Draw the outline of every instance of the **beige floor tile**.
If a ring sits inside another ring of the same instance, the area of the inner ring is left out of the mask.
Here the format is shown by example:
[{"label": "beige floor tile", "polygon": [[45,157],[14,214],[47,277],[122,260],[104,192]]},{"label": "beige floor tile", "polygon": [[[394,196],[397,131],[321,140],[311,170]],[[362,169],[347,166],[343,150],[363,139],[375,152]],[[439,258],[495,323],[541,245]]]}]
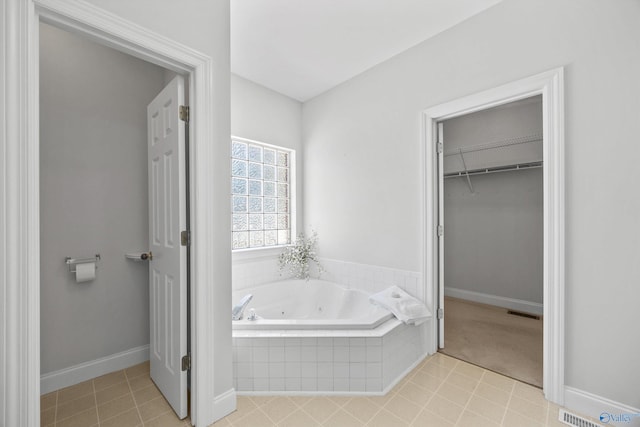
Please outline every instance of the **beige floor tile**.
[{"label": "beige floor tile", "polygon": [[463,361],[459,361],[459,363],[455,366],[454,371],[455,372],[465,375],[476,380],[480,380],[486,370],[477,366]]},{"label": "beige floor tile", "polygon": [[138,409],[134,408],[106,420],[100,420],[100,427],[135,427],[141,425],[142,421],[141,421],[137,410]]},{"label": "beige floor tile", "polygon": [[56,422],[70,417],[93,408],[95,409],[96,405],[94,394],[90,394],[79,398],[65,403],[61,405],[58,405],[56,415]]},{"label": "beige floor tile", "polygon": [[277,424],[273,421],[260,409],[256,409],[245,416],[239,419],[232,422],[233,427],[275,427]]},{"label": "beige floor tile", "polygon": [[397,395],[387,403],[383,408],[397,417],[407,422],[407,423],[411,423],[416,416],[420,413],[422,407],[415,404],[409,401],[403,397],[399,395]]},{"label": "beige floor tile", "polygon": [[79,398],[86,395],[94,393],[93,383],[92,380],[90,380],[59,390],[58,393],[57,404],[59,405]]},{"label": "beige floor tile", "polygon": [[433,393],[420,387],[414,383],[410,382],[403,387],[397,394],[401,396],[421,407],[425,406],[428,402],[431,397],[432,397]]},{"label": "beige floor tile", "polygon": [[511,394],[502,389],[497,388],[484,382],[480,382],[477,387],[474,393],[475,395],[480,396],[496,404],[506,407],[509,401],[510,395]]},{"label": "beige floor tile", "polygon": [[[208,427],[232,427],[232,426],[231,422],[226,419],[226,417],[215,422]],[[188,423],[187,426],[189,425]]]},{"label": "beige floor tile", "polygon": [[155,385],[151,379],[148,375],[141,375],[136,377],[128,379],[129,385],[131,389],[133,391],[148,387],[154,385]]},{"label": "beige floor tile", "polygon": [[369,427],[407,427],[411,424],[397,417],[391,413],[384,409],[375,414],[373,418],[369,422],[367,425]]},{"label": "beige floor tile", "polygon": [[162,396],[159,390],[154,386],[150,386],[142,389],[137,390],[133,392],[134,400],[138,406],[143,404],[158,397]]},{"label": "beige floor tile", "polygon": [[314,418],[317,422],[323,423],[340,408],[329,399],[325,397],[320,397],[313,400],[304,405],[302,409]]},{"label": "beige floor tile", "polygon": [[46,426],[55,423],[55,419],[56,409],[57,408],[53,407],[48,409],[40,412],[40,425],[42,426]]},{"label": "beige floor tile", "polygon": [[278,425],[280,427],[318,427],[321,425],[304,411],[300,409],[298,409],[281,421]]},{"label": "beige floor tile", "polygon": [[362,422],[368,422],[375,414],[381,408],[370,400],[366,398],[362,397],[357,397],[350,400],[343,408],[346,411]]},{"label": "beige floor tile", "polygon": [[548,409],[547,420],[546,425],[550,427],[566,426],[566,424],[559,422],[559,411],[560,407],[553,403],[548,403]]},{"label": "beige floor tile", "polygon": [[257,408],[257,405],[247,396],[238,396],[237,399],[237,403],[236,405],[237,411],[247,413]]},{"label": "beige floor tile", "polygon": [[301,407],[313,399],[313,397],[309,396],[292,396],[288,397],[298,406]]},{"label": "beige floor tile", "polygon": [[532,402],[537,404],[541,406],[545,406],[547,402],[541,389],[520,382],[516,382],[514,388],[513,392],[514,396],[516,396]]},{"label": "beige floor tile", "polygon": [[452,370],[459,362],[459,360],[446,355],[442,353],[435,353],[429,360],[430,362],[439,364],[440,365],[451,368]]},{"label": "beige floor tile", "polygon": [[135,407],[135,403],[131,394],[125,394],[125,395],[98,406],[98,415],[101,420],[105,420],[113,417],[119,414],[127,411]]},{"label": "beige floor tile", "polygon": [[241,418],[242,418],[248,415],[256,409],[254,407],[254,409],[242,411],[238,410],[235,411],[223,418],[226,419],[231,424],[232,424]]},{"label": "beige floor tile", "polygon": [[351,399],[351,397],[341,396],[330,396],[329,399],[339,407],[342,407],[348,403]]},{"label": "beige floor tile", "polygon": [[261,408],[267,405],[271,402],[278,398],[274,396],[251,396],[250,398],[258,408]]},{"label": "beige floor tile", "polygon": [[380,396],[371,396],[365,397],[368,399],[373,403],[380,408],[381,408],[394,397],[397,393],[387,393],[386,395]]},{"label": "beige floor tile", "polygon": [[53,392],[45,395],[42,395],[40,399],[40,410],[42,411],[47,410],[56,406],[57,402],[57,392]]},{"label": "beige floor tile", "polygon": [[472,378],[468,376],[458,373],[454,370],[451,374],[447,379],[447,383],[454,385],[470,393],[474,392],[474,391],[479,383],[479,379]]},{"label": "beige floor tile", "polygon": [[172,410],[170,413],[166,413],[144,423],[144,427],[182,427],[186,421],[178,419],[178,418]]},{"label": "beige floor tile", "polygon": [[413,422],[411,425],[414,427],[451,427],[455,425],[436,414],[424,408],[421,412]]},{"label": "beige floor tile", "polygon": [[345,427],[363,427],[365,424],[347,412],[343,409],[340,409],[332,415],[323,425],[329,427],[338,427],[336,426]]},{"label": "beige floor tile", "polygon": [[474,395],[469,402],[466,409],[471,411],[484,417],[498,424],[502,422],[504,415],[506,411],[506,406],[498,405],[490,401],[476,395]]},{"label": "beige floor tile", "polygon": [[96,400],[99,406],[112,400],[123,396],[130,393],[129,385],[126,382],[113,385],[100,391],[96,393]]},{"label": "beige floor tile", "polygon": [[150,371],[150,365],[149,361],[147,361],[129,368],[125,369],[126,376],[130,379],[138,376],[146,374],[148,375]]},{"label": "beige floor tile", "polygon": [[547,417],[547,406],[545,402],[543,406],[539,405],[531,401],[523,399],[514,395],[513,395],[509,403],[508,408],[513,411],[517,412],[534,420],[541,423],[546,423]]},{"label": "beige floor tile", "polygon": [[437,364],[433,363],[428,363],[424,367],[420,369],[420,372],[426,373],[431,375],[439,379],[445,379],[452,372],[452,368]]},{"label": "beige floor tile", "polygon": [[461,416],[456,426],[463,427],[498,427],[501,425],[500,422],[496,422],[488,419],[478,414],[469,411],[465,411]]},{"label": "beige floor tile", "polygon": [[417,373],[411,378],[410,382],[411,382],[425,389],[433,392],[437,390],[444,381],[442,378],[438,378],[425,372],[422,371]]},{"label": "beige floor tile", "polygon": [[435,394],[441,397],[443,397],[459,405],[464,407],[467,403],[471,397],[471,393],[461,389],[458,387],[449,383],[450,382],[445,382],[438,390]]},{"label": "beige floor tile", "polygon": [[516,381],[510,378],[500,374],[487,370],[484,375],[481,379],[481,382],[486,383],[495,387],[503,390],[509,393],[512,393]]},{"label": "beige floor tile", "polygon": [[87,411],[80,413],[70,417],[63,420],[58,420],[56,423],[56,427],[89,427],[95,425],[97,425],[98,421],[96,408],[92,408]]},{"label": "beige floor tile", "polygon": [[122,382],[126,382],[126,377],[123,371],[117,371],[93,379],[95,391],[99,391],[111,386]]},{"label": "beige floor tile", "polygon": [[457,422],[458,419],[463,410],[463,407],[448,400],[436,394],[432,398],[427,405],[426,408],[437,415],[446,420],[453,423]]},{"label": "beige floor tile", "polygon": [[532,419],[513,411],[508,409],[506,412],[505,417],[503,421],[503,426],[508,427],[514,426],[515,427],[542,427],[545,425]]},{"label": "beige floor tile", "polygon": [[293,412],[297,410],[298,406],[291,401],[288,397],[278,397],[272,401],[267,405],[261,408],[262,411],[266,413],[268,417],[276,423],[278,423],[281,421]]},{"label": "beige floor tile", "polygon": [[143,422],[145,422],[167,412],[172,411],[171,407],[165,399],[161,396],[138,406],[138,410]]}]

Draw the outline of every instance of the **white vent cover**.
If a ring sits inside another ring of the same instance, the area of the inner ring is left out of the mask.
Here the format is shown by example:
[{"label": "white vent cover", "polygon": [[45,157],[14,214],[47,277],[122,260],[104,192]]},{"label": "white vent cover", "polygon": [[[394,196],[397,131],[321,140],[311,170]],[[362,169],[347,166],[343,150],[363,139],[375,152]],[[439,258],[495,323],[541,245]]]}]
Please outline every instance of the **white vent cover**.
[{"label": "white vent cover", "polygon": [[559,420],[565,424],[576,427],[604,427],[601,425],[593,422],[587,419],[577,415],[570,413],[563,409],[559,409]]}]

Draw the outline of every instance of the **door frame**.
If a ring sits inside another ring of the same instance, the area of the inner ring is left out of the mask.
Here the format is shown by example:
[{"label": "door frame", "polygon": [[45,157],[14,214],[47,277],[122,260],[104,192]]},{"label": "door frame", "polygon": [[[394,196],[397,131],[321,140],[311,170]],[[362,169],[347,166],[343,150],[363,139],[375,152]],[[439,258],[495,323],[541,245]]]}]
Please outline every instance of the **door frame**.
[{"label": "door frame", "polygon": [[[193,238],[190,265],[192,282],[191,297],[191,421],[198,425],[208,425],[235,409],[235,392],[233,388],[214,394],[214,329],[213,303],[216,278],[211,260],[222,252],[214,240],[215,228],[211,213],[216,212],[213,197],[215,153],[211,142],[217,139],[214,131],[215,113],[214,60],[208,56],[85,2],[69,0],[6,0],[0,8],[0,20],[4,25],[0,39],[3,56],[0,93],[5,99],[0,108],[0,122],[4,131],[0,144],[0,162],[4,167],[0,174],[0,233],[5,241],[0,247],[0,285],[0,332],[5,337],[0,346],[0,424],[36,427],[40,424],[40,287],[39,142],[39,21],[45,22],[189,77],[189,96],[192,114],[190,122],[189,183],[192,193],[190,204],[190,225]],[[231,333],[229,306],[229,338]]]},{"label": "door frame", "polygon": [[[422,235],[423,259],[422,271],[426,295],[431,297],[433,314],[438,310],[438,239],[437,235],[438,215],[437,122],[471,113],[537,95],[542,95],[543,113],[543,214],[544,218],[543,257],[543,390],[546,399],[560,405],[564,404],[564,353],[565,295],[564,272],[565,267],[564,244],[564,86],[564,69],[560,67],[552,70],[432,107],[422,112],[422,183],[424,231]],[[437,351],[438,333],[438,322],[432,322],[430,353]]]}]

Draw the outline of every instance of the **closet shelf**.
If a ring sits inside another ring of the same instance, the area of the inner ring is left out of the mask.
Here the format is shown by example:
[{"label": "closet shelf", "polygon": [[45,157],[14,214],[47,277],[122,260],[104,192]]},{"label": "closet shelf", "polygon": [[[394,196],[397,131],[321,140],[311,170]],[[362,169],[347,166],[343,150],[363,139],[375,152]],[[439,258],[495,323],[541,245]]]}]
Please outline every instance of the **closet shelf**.
[{"label": "closet shelf", "polygon": [[516,145],[535,142],[543,142],[543,133],[535,133],[530,135],[497,141],[492,142],[461,147],[445,151],[443,154],[446,157],[468,153],[501,148]]},{"label": "closet shelf", "polygon": [[[543,161],[537,161],[535,162],[521,163],[509,165],[478,169],[447,173],[444,174],[444,178],[464,177],[468,178],[469,176],[486,174],[493,173],[513,171],[539,168],[543,166]],[[474,191],[471,189],[472,193]]]}]

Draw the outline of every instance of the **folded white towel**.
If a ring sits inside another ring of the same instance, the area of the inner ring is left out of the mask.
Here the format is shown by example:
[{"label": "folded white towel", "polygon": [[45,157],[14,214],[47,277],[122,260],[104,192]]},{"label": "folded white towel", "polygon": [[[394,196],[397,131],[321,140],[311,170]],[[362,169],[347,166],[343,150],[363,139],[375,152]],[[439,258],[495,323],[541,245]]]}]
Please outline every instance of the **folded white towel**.
[{"label": "folded white towel", "polygon": [[424,322],[430,318],[431,314],[427,307],[420,301],[413,297],[397,286],[393,286],[383,291],[370,296],[370,302],[385,308],[390,311],[400,320],[405,324],[414,325],[418,325]]}]

